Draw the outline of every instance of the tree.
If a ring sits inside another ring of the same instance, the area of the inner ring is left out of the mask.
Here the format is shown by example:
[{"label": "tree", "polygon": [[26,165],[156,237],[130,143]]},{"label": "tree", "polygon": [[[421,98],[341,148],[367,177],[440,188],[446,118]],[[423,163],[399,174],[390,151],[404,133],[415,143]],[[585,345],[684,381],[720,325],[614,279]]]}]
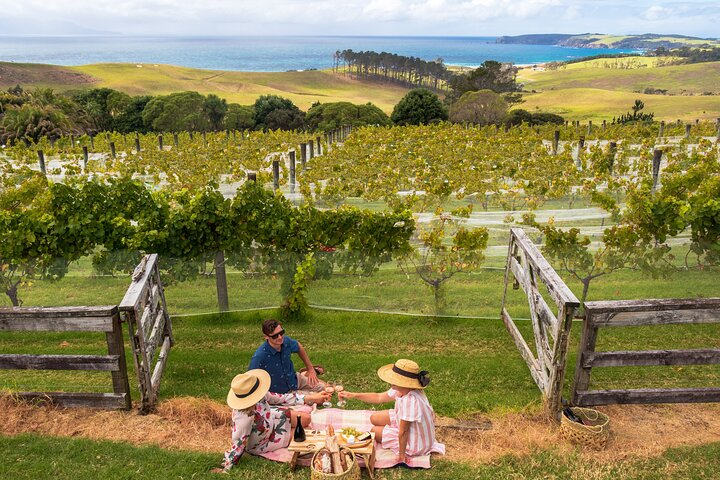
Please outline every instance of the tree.
[{"label": "tree", "polygon": [[436,94],[433,93],[426,89],[414,89],[406,94],[395,107],[391,116],[391,120],[398,125],[418,125],[434,123],[448,119],[448,114],[446,109]]},{"label": "tree", "polygon": [[213,94],[209,94],[205,99],[203,106],[203,110],[209,119],[211,130],[216,131],[221,129],[223,125],[223,119],[228,109],[227,101]]},{"label": "tree", "polygon": [[490,90],[479,90],[481,91],[467,92],[454,103],[450,107],[449,119],[456,123],[470,123],[478,125],[499,124],[505,117],[508,106],[502,96]]},{"label": "tree", "polygon": [[435,314],[443,314],[446,305],[445,286],[447,281],[457,273],[477,270],[484,260],[484,251],[487,247],[489,235],[487,229],[483,227],[468,229],[464,226],[464,222],[469,216],[472,210],[472,204],[449,213],[438,210],[435,217],[427,224],[418,225],[416,234],[422,245],[421,249],[408,251],[400,258],[399,266],[407,274],[413,273],[418,275],[423,282],[431,288],[435,304]]},{"label": "tree", "polygon": [[487,60],[480,66],[467,74],[461,74],[453,76],[449,81],[451,91],[446,98],[446,102],[452,103],[468,91],[491,90],[497,93],[507,93],[519,91],[520,87],[516,82],[517,68],[511,64],[498,62],[491,60]]},{"label": "tree", "polygon": [[[94,88],[74,93],[72,97],[85,114],[93,132],[107,131],[113,129],[113,118],[108,105],[108,99],[115,93],[121,93],[109,88]],[[115,95],[114,99],[118,100],[118,95]]]},{"label": "tree", "polygon": [[204,108],[206,99],[198,93],[189,91],[176,93],[165,96],[156,97],[149,101],[142,112],[143,123],[155,131],[207,131],[211,126],[210,120]]},{"label": "tree", "polygon": [[148,103],[152,100],[152,96],[143,96],[129,97],[125,105],[119,97],[117,105],[112,102],[116,99],[111,94],[108,99],[108,105],[113,113],[114,118],[113,129],[121,133],[130,133],[134,132],[143,133],[148,133],[148,127],[143,120],[143,112]]},{"label": "tree", "polygon": [[226,130],[245,130],[254,128],[255,124],[253,107],[249,106],[244,106],[233,103],[228,105],[228,109],[223,120],[223,125]]},{"label": "tree", "polygon": [[254,113],[254,117],[256,128],[260,130],[271,129],[285,129],[290,130],[302,127],[304,120],[304,116],[300,110],[291,100],[275,95],[264,95],[259,97],[253,105]]},{"label": "tree", "polygon": [[54,139],[73,131],[72,123],[64,113],[52,105],[41,106],[26,103],[18,107],[8,107],[5,112],[0,123],[0,142],[5,143],[15,140],[21,140],[29,144],[38,142],[42,136]]},{"label": "tree", "polygon": [[328,131],[340,128],[341,126],[390,125],[390,118],[381,110],[370,102],[364,105],[356,105],[349,102],[336,102],[315,105],[306,113],[305,122],[307,128],[313,130]]}]

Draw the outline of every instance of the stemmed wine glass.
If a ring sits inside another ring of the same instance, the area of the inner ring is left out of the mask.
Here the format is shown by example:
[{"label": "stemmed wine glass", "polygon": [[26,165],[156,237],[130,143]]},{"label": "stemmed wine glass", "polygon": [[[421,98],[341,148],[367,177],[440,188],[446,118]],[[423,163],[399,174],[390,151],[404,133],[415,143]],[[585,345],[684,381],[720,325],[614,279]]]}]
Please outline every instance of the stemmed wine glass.
[{"label": "stemmed wine glass", "polygon": [[335,390],[338,394],[338,398],[337,406],[340,408],[344,408],[347,402],[345,399],[340,397],[339,394],[341,392],[344,390],[344,385],[343,387],[342,382],[337,382],[335,386]]},{"label": "stemmed wine glass", "polygon": [[332,394],[334,393],[335,389],[335,383],[333,382],[326,382],[325,391],[325,392],[330,394],[330,398],[322,403],[323,407],[328,408],[332,407]]}]

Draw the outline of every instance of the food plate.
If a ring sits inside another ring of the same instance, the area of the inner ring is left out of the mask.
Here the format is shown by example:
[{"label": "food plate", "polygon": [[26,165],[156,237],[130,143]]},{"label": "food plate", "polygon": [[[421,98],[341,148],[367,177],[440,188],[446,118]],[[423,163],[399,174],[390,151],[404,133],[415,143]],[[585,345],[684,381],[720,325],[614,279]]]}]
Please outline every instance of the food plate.
[{"label": "food plate", "polygon": [[361,448],[367,446],[374,439],[370,438],[362,441],[357,441],[352,444],[347,443],[347,441],[344,436],[340,435],[338,437],[338,444],[352,449],[357,448]]}]

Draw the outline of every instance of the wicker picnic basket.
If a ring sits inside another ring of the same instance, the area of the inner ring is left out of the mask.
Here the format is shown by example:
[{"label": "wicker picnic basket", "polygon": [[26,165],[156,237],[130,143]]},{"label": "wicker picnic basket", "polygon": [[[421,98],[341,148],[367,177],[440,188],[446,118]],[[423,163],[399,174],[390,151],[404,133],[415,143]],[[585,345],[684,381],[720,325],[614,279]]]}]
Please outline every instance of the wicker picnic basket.
[{"label": "wicker picnic basket", "polygon": [[353,451],[346,447],[340,447],[340,451],[341,455],[348,454],[348,459],[352,462],[348,469],[341,473],[334,474],[330,473],[324,473],[315,469],[315,460],[322,451],[328,451],[324,448],[317,450],[313,456],[310,466],[311,473],[310,480],[359,480],[361,476],[360,473],[360,468]]},{"label": "wicker picnic basket", "polygon": [[572,412],[583,420],[583,424],[571,420],[565,415],[561,413],[561,418],[560,433],[562,437],[567,439],[574,443],[596,449],[605,449],[610,435],[609,422],[609,417],[605,414],[594,409],[577,407],[571,407]]}]

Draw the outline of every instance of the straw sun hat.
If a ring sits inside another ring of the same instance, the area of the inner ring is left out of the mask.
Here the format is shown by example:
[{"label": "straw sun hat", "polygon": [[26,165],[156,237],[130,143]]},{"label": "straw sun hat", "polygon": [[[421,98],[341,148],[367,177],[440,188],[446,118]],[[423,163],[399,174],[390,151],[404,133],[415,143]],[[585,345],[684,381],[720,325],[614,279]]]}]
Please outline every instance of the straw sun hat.
[{"label": "straw sun hat", "polygon": [[269,390],[271,382],[270,375],[264,369],[254,369],[237,375],[233,378],[227,398],[227,404],[232,408],[238,410],[242,410],[250,407],[262,399]]},{"label": "straw sun hat", "polygon": [[401,387],[417,389],[424,389],[430,383],[429,372],[425,371],[421,371],[417,363],[413,361],[405,359],[399,359],[393,364],[386,365],[378,369],[378,376],[384,381],[393,385]]}]

